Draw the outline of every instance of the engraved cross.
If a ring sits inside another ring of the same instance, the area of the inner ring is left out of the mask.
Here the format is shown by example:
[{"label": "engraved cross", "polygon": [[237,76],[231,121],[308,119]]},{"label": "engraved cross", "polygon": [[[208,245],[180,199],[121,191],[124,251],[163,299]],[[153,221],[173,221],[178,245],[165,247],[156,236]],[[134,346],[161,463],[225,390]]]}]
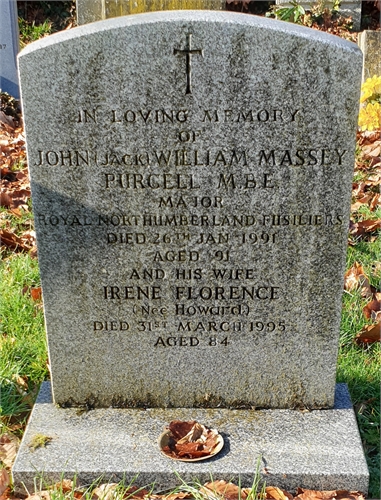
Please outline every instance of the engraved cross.
[{"label": "engraved cross", "polygon": [[191,79],[191,55],[200,55],[203,57],[203,49],[192,49],[191,46],[192,34],[188,32],[187,37],[187,47],[184,49],[174,49],[174,55],[186,55],[186,71],[187,81],[186,90],[186,94],[192,94]]}]

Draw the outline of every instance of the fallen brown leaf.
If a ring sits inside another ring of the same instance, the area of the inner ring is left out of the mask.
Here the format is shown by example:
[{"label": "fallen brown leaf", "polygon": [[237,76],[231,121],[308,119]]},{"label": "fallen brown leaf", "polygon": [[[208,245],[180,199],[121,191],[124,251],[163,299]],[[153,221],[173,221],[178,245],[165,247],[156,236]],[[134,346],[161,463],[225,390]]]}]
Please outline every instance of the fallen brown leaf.
[{"label": "fallen brown leaf", "polygon": [[107,484],[102,484],[94,489],[92,493],[95,497],[100,499],[101,500],[111,500],[116,497],[116,492],[118,485],[117,483],[111,483]]},{"label": "fallen brown leaf", "polygon": [[[48,493],[51,491],[56,491],[60,493],[62,492],[63,494],[70,493],[70,498],[74,498],[78,500],[81,500],[85,498],[84,492],[80,489],[76,489],[73,481],[68,479],[63,479],[63,480],[55,484],[51,487],[49,488],[49,492],[46,493]],[[53,497],[56,496],[55,494]]]},{"label": "fallen brown leaf", "polygon": [[3,167],[0,169],[1,175],[1,179],[7,181],[12,182],[16,181],[17,178],[16,173],[11,170],[7,167]]},{"label": "fallen brown leaf", "polygon": [[42,296],[42,291],[41,287],[36,287],[38,288],[31,288],[30,291],[31,296],[32,300],[37,301],[37,300],[41,300]]},{"label": "fallen brown leaf", "polygon": [[289,493],[288,492],[277,487],[268,486],[265,490],[266,494],[266,499],[275,500],[293,500],[294,497]]},{"label": "fallen brown leaf", "polygon": [[380,300],[374,299],[366,305],[363,309],[364,316],[368,319],[369,319],[372,317],[372,313],[375,312],[375,313],[379,312],[381,308],[381,304]]},{"label": "fallen brown leaf", "polygon": [[28,242],[28,244],[34,243],[36,240],[36,234],[34,230],[27,230],[29,231],[25,231],[20,235],[21,239],[27,242]]},{"label": "fallen brown leaf", "polygon": [[35,231],[25,231],[21,236],[17,236],[13,231],[9,231],[5,229],[0,229],[0,244],[5,246],[16,251],[23,251],[27,252],[29,251],[33,251],[35,246]]},{"label": "fallen brown leaf", "polygon": [[361,181],[363,182],[355,183],[353,183],[352,188],[352,196],[356,198],[360,195],[359,194],[363,192],[365,188],[365,182]]},{"label": "fallen brown leaf", "polygon": [[13,208],[15,209],[11,209],[10,212],[13,215],[17,217],[21,217],[22,215],[22,213],[20,209],[18,208]]},{"label": "fallen brown leaf", "polygon": [[73,490],[74,484],[72,480],[64,479],[63,480],[55,484],[52,488],[53,490],[62,491],[64,494]]},{"label": "fallen brown leaf", "polygon": [[381,204],[381,194],[379,193],[375,193],[373,196],[372,200],[370,201],[369,206],[370,210],[373,211],[377,209]]},{"label": "fallen brown leaf", "polygon": [[4,436],[8,438],[8,434],[0,437],[0,459],[6,467],[11,468],[15,459],[17,453],[18,445],[17,440],[18,439],[14,438],[5,443]]},{"label": "fallen brown leaf", "polygon": [[365,500],[365,499],[364,495],[360,492],[356,491],[344,491],[338,490],[337,493],[335,500]]},{"label": "fallen brown leaf", "polygon": [[309,490],[298,488],[298,496],[295,497],[294,500],[365,500],[365,498],[361,492],[355,491],[333,490],[335,491],[321,491]]},{"label": "fallen brown leaf", "polygon": [[362,151],[366,156],[377,157],[375,156],[380,156],[381,146],[381,141],[379,140],[369,145],[363,146]]},{"label": "fallen brown leaf", "polygon": [[373,197],[373,193],[371,192],[366,192],[368,193],[364,193],[358,200],[360,203],[365,204],[369,203],[369,202]]},{"label": "fallen brown leaf", "polygon": [[3,190],[7,196],[4,203],[8,203],[8,208],[16,208],[20,207],[24,208],[24,210],[28,211],[28,205],[27,205],[29,198],[30,200],[31,193],[29,189],[22,188],[17,190],[13,185],[11,190],[6,184],[7,190]]},{"label": "fallen brown leaf", "polygon": [[214,450],[220,441],[220,437],[217,431],[206,427],[195,421],[182,421],[176,420],[171,422],[168,427],[169,432],[168,437],[168,441],[166,445],[162,447],[162,451],[169,457],[180,459],[196,459],[212,455]]},{"label": "fallen brown leaf", "polygon": [[45,490],[41,490],[40,492],[33,494],[27,497],[27,500],[52,500],[52,496],[50,491]]},{"label": "fallen brown leaf", "polygon": [[367,325],[357,334],[355,338],[355,342],[360,345],[363,344],[367,344],[376,342],[380,342],[381,322],[379,322],[373,325]]},{"label": "fallen brown leaf", "polygon": [[13,118],[11,116],[7,115],[2,111],[0,111],[0,122],[3,124],[7,125],[8,127],[15,128],[15,126]]},{"label": "fallen brown leaf", "polygon": [[[149,495],[149,491],[143,488],[140,488],[136,486],[131,486],[125,490],[122,489],[118,483],[110,483],[106,484],[102,484],[94,489],[92,493],[93,498],[101,500],[110,500],[126,498],[133,500],[140,499],[144,497]],[[150,498],[162,499],[165,497],[161,495],[151,495]],[[186,497],[177,497],[180,498],[188,498]]]},{"label": "fallen brown leaf", "polygon": [[352,237],[356,238],[360,238],[369,233],[379,230],[381,227],[381,219],[373,220],[369,219],[364,221],[356,222],[350,222],[350,228],[349,232]]},{"label": "fallen brown leaf", "polygon": [[0,230],[0,243],[13,249],[19,248],[23,248],[22,242],[20,238],[15,234],[13,232],[1,229]]},{"label": "fallen brown leaf", "polygon": [[297,491],[297,495],[294,500],[334,500],[336,497],[336,491],[320,491],[298,488]]},{"label": "fallen brown leaf", "polygon": [[131,485],[128,489],[123,492],[123,498],[134,499],[141,499],[149,495],[149,491],[143,488],[139,488],[138,486]]},{"label": "fallen brown leaf", "polygon": [[188,443],[197,441],[202,435],[205,428],[201,425],[198,423],[196,421],[190,430],[187,434],[177,441],[177,445],[180,445]]},{"label": "fallen brown leaf", "polygon": [[381,322],[381,311],[376,311],[378,312],[372,311],[371,316],[371,320],[374,322]]},{"label": "fallen brown leaf", "polygon": [[188,443],[177,444],[176,442],[175,449],[175,454],[180,458],[198,458],[210,455],[210,451],[204,449],[202,443],[192,442],[186,442]]},{"label": "fallen brown leaf", "polygon": [[362,205],[363,207],[363,203],[358,201],[352,204],[351,205],[351,212],[357,212]]},{"label": "fallen brown leaf", "polygon": [[199,489],[199,493],[207,499],[211,499],[220,498],[226,500],[238,500],[239,498],[246,499],[248,495],[244,489],[240,491],[240,488],[231,482],[227,482],[223,480],[219,480],[207,483]]},{"label": "fallen brown leaf", "polygon": [[381,157],[379,156],[375,157],[373,157],[370,162],[370,168],[374,168],[379,167],[381,166]]},{"label": "fallen brown leaf", "polygon": [[171,422],[170,423],[168,427],[171,432],[171,433],[176,440],[180,440],[181,439],[191,431],[193,427],[196,423],[196,421],[183,421],[175,420]]},{"label": "fallen brown leaf", "polygon": [[366,276],[362,265],[357,262],[355,262],[348,271],[344,274],[344,289],[348,291],[352,291],[360,287],[361,287],[361,295],[364,297],[372,297],[372,290],[369,281],[368,277]]},{"label": "fallen brown leaf", "polygon": [[358,133],[358,137],[359,143],[361,146],[374,143],[374,142],[379,140],[380,136],[379,131],[375,130],[377,131],[363,131]]},{"label": "fallen brown leaf", "polygon": [[[194,498],[192,494],[187,492],[183,492],[179,491],[181,492],[174,493],[167,495],[163,495],[165,496],[159,495],[159,497],[163,500],[179,500],[190,499]],[[150,499],[153,497],[155,497],[155,495],[150,495]]]},{"label": "fallen brown leaf", "polygon": [[366,220],[359,222],[358,223],[358,227],[363,228],[365,232],[372,232],[381,228],[381,219],[378,219],[374,220]]},{"label": "fallen brown leaf", "polygon": [[6,191],[1,191],[0,194],[0,206],[2,206],[6,208],[10,208],[12,205],[12,200],[8,193],[4,192]]},{"label": "fallen brown leaf", "polygon": [[2,495],[8,487],[10,482],[9,474],[8,473],[5,469],[1,469],[3,470],[0,470],[0,495]]}]

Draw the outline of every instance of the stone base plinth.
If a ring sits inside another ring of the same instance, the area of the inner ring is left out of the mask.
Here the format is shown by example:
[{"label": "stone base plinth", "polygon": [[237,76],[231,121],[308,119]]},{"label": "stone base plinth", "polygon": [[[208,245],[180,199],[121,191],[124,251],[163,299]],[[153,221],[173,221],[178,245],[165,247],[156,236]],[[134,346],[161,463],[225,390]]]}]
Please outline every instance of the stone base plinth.
[{"label": "stone base plinth", "polygon": [[[368,472],[354,414],[346,384],[337,384],[335,409],[307,411],[274,410],[180,409],[97,409],[82,413],[75,409],[60,409],[52,403],[50,383],[43,383],[13,469],[13,475],[16,491],[24,485],[32,492],[35,478],[43,478],[43,484],[54,483],[63,477],[72,478],[76,475],[78,484],[88,485],[101,476],[103,481],[130,480],[138,474],[136,482],[139,486],[155,483],[155,491],[167,489],[179,484],[175,471],[186,481],[198,478],[203,483],[212,479],[236,480],[240,477],[241,485],[250,486],[259,460],[261,473],[267,485],[279,486],[292,492],[298,487],[321,490],[346,489],[368,492]],[[158,438],[166,425],[173,419],[190,420],[194,419],[219,430],[225,441],[224,449],[214,458],[196,463],[187,463],[174,461],[162,455],[158,448]],[[28,446],[37,433],[53,438],[47,446],[33,451]]]}]

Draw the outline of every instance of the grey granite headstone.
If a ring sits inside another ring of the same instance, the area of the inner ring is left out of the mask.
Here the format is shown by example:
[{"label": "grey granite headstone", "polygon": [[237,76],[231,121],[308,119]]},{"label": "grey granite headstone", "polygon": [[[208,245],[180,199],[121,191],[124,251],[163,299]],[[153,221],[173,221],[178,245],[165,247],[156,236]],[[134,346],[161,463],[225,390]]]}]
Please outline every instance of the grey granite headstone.
[{"label": "grey granite headstone", "polygon": [[[322,489],[367,489],[368,474],[353,412],[344,386],[335,405],[335,375],[362,58],[358,46],[332,36],[287,23],[231,13],[185,11],[137,15],[95,23],[46,38],[24,49],[19,60],[24,114],[52,377],[53,405],[49,387],[44,387],[31,419],[13,471],[16,488],[39,470],[50,481],[64,472],[85,482],[105,474],[104,478],[139,476],[138,482],[156,481],[158,485],[166,485],[176,469],[188,476],[241,477],[243,484],[250,484],[260,456],[263,461],[262,473],[273,472],[272,484]],[[205,463],[178,465],[160,456],[156,440],[161,430],[173,418],[195,418],[222,431],[226,444],[220,455]],[[27,446],[37,432],[54,438],[48,448],[31,453]],[[79,415],[76,406],[96,410]]]},{"label": "grey granite headstone", "polygon": [[377,31],[365,30],[359,34],[358,40],[358,44],[361,49],[363,53],[363,72],[362,77],[363,81],[374,76],[381,76],[381,32]]},{"label": "grey granite headstone", "polygon": [[344,0],[340,2],[339,9],[339,14],[345,18],[349,17],[352,18],[352,27],[353,31],[360,31],[361,27],[362,0]]},{"label": "grey granite headstone", "polygon": [[209,407],[326,408],[333,407],[340,317],[361,71],[361,52],[355,44],[306,28],[241,14],[190,12],[144,14],[101,22],[48,37],[27,47],[19,57],[23,104],[54,400],[60,406],[123,407]]},{"label": "grey granite headstone", "polygon": [[17,4],[16,0],[0,0],[0,92],[7,92],[18,100],[19,96],[19,88],[17,66],[16,60],[19,49],[19,40],[18,42],[19,33],[17,15]]},{"label": "grey granite headstone", "polygon": [[76,0],[77,23],[79,25],[125,15],[137,14],[145,12],[158,11],[191,9],[200,10],[224,10],[226,0],[142,0],[138,1],[134,0]]}]

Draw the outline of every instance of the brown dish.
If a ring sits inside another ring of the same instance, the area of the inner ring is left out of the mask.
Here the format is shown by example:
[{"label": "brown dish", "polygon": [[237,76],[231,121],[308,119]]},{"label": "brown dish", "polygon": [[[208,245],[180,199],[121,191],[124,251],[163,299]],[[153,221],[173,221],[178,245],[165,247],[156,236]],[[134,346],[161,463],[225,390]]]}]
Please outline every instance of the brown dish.
[{"label": "brown dish", "polygon": [[187,462],[193,462],[208,459],[220,452],[224,445],[224,441],[221,435],[215,429],[211,429],[195,421],[180,421],[176,420],[171,422],[164,432],[159,436],[159,446],[162,453],[169,458],[176,460]]}]

